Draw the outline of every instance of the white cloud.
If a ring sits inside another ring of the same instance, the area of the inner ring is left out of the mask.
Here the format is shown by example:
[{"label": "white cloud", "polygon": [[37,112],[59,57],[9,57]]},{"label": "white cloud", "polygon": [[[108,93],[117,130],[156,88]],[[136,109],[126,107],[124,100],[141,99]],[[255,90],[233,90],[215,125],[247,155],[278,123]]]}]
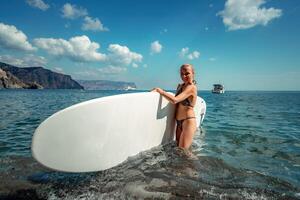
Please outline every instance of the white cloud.
[{"label": "white cloud", "polygon": [[191,60],[198,58],[199,58],[200,54],[200,52],[196,51],[194,51],[188,55],[187,58]]},{"label": "white cloud", "polygon": [[200,57],[200,52],[196,51],[194,51],[191,53],[189,53],[189,48],[187,47],[184,48],[183,47],[179,53],[179,56],[182,58],[186,58],[191,60],[196,59]]},{"label": "white cloud", "polygon": [[162,45],[158,42],[160,41],[155,41],[151,43],[151,53],[160,53],[162,49]]},{"label": "white cloud", "polygon": [[163,34],[168,32],[168,29],[164,28],[166,29],[163,29],[161,32],[160,30],[160,34]]},{"label": "white cloud", "polygon": [[29,67],[44,66],[47,62],[47,61],[44,57],[40,56],[32,55],[34,54],[30,54],[26,55],[22,58],[12,57],[14,56],[8,55],[0,55],[0,61],[5,63],[20,67]]},{"label": "white cloud", "polygon": [[30,66],[45,66],[45,65],[47,62],[46,58],[42,56],[38,56],[31,54],[28,55],[23,58],[25,65]]},{"label": "white cloud", "polygon": [[0,55],[0,62],[1,62],[12,65],[16,66],[20,66],[18,67],[22,66],[23,60],[18,58],[13,57],[9,55]]},{"label": "white cloud", "polygon": [[143,67],[146,68],[149,66],[146,64],[144,64]]},{"label": "white cloud", "polygon": [[268,8],[261,7],[265,2],[265,0],[228,0],[225,4],[225,9],[217,14],[223,18],[223,22],[225,26],[227,26],[228,30],[248,29],[257,25],[262,25],[266,26],[271,19],[279,18],[282,14],[282,10],[273,8]]},{"label": "white cloud", "polygon": [[72,78],[73,76],[74,74],[75,79],[80,79],[93,78],[97,77],[97,71],[86,70],[84,71],[77,71],[73,73]]},{"label": "white cloud", "polygon": [[95,42],[91,42],[89,38],[87,36],[83,35],[84,36],[79,36],[73,37],[68,40],[61,39],[45,38],[38,38],[34,40],[35,45],[40,48],[46,51],[50,54],[61,57],[67,57],[72,60],[78,62],[104,61],[106,59],[106,55],[98,52],[96,51],[100,48],[99,44]]},{"label": "white cloud", "polygon": [[72,74],[72,77],[76,79],[87,80],[95,80],[100,79],[113,80],[117,78],[127,72],[127,68],[118,66],[108,65],[108,66],[95,69],[95,68],[84,67],[84,70],[80,71],[77,70],[77,71]]},{"label": "white cloud", "polygon": [[[65,18],[71,19],[75,19],[80,17],[84,17],[84,21],[81,27],[82,30],[87,31],[109,31],[109,29],[103,25],[101,21],[97,18],[93,18],[89,16],[88,17],[88,12],[86,8],[76,6],[69,3],[67,3],[63,6],[62,11],[62,16]],[[70,26],[68,25],[64,27],[68,28]]]},{"label": "white cloud", "polygon": [[66,57],[76,62],[89,62],[96,61],[105,62],[111,65],[116,66],[127,66],[131,65],[136,68],[139,65],[137,64],[142,62],[143,57],[142,55],[132,51],[126,46],[122,46],[118,44],[110,44],[108,48],[108,54],[101,53],[97,52],[100,47],[98,43],[90,41],[90,40],[87,36],[83,35],[84,36],[79,36],[73,37],[68,40],[61,39],[47,38],[38,38],[34,39],[34,44],[38,47],[48,52],[49,54],[60,57]]},{"label": "white cloud", "polygon": [[75,19],[80,17],[88,15],[88,13],[86,9],[81,7],[77,7],[76,5],[73,5],[69,3],[67,3],[63,5],[62,11],[63,15],[61,15],[65,18],[71,19]]},{"label": "white cloud", "polygon": [[136,63],[132,63],[132,67],[137,68],[138,68],[138,65]]},{"label": "white cloud", "polygon": [[32,7],[34,7],[44,11],[48,9],[50,6],[44,2],[42,1],[44,0],[27,0],[26,2]]},{"label": "white cloud", "polygon": [[213,62],[216,61],[216,58],[212,57],[208,59],[210,60],[209,61]]},{"label": "white cloud", "polygon": [[186,48],[182,48],[179,54],[180,57],[184,58],[187,53],[188,53],[189,49],[188,47],[184,47]]},{"label": "white cloud", "polygon": [[82,30],[100,31],[108,31],[109,29],[103,26],[103,25],[99,19],[98,18],[94,18],[94,19],[88,16],[87,16],[84,18],[84,22],[82,26]]},{"label": "white cloud", "polygon": [[99,68],[98,71],[104,74],[119,74],[127,71],[127,68],[123,67],[114,66],[110,65],[110,66],[102,68]]},{"label": "white cloud", "polygon": [[70,28],[71,26],[71,24],[69,23],[67,23],[63,26],[66,28]]},{"label": "white cloud", "polygon": [[58,67],[54,67],[54,71],[60,73],[64,73],[64,70],[62,68]]},{"label": "white cloud", "polygon": [[135,52],[130,51],[130,49],[126,46],[122,46],[118,44],[110,44],[108,50],[110,53],[108,56],[109,62],[114,64],[115,65],[129,65],[134,62],[142,62],[143,57],[142,55]]},{"label": "white cloud", "polygon": [[7,25],[2,23],[0,23],[0,46],[4,48],[16,50],[27,51],[32,51],[36,49],[27,41],[27,37],[22,31],[18,30],[15,26],[11,25]]}]

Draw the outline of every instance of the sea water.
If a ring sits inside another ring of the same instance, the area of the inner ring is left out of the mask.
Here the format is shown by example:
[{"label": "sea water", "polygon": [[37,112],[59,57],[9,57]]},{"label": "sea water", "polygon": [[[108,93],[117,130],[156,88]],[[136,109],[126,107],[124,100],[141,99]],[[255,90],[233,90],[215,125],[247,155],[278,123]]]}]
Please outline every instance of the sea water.
[{"label": "sea water", "polygon": [[300,199],[300,92],[274,92],[252,91],[227,92],[219,95],[206,91],[201,91],[197,94],[206,101],[207,111],[202,128],[196,133],[192,147],[192,156],[176,147],[174,142],[163,146],[159,146],[129,158],[118,166],[107,170],[93,173],[66,173],[56,172],[46,169],[40,165],[32,158],[30,150],[32,136],[34,131],[41,122],[54,113],[73,104],[95,98],[126,93],[144,91],[97,91],[75,90],[0,90],[0,198],[49,199],[130,199],[134,198],[143,199],[147,198],[168,199]]}]

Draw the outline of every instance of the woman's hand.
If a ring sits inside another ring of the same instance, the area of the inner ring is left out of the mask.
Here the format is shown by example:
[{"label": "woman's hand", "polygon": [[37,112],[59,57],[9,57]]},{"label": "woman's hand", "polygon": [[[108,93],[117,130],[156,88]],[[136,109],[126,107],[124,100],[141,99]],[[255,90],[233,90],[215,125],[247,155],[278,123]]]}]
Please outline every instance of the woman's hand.
[{"label": "woman's hand", "polygon": [[165,93],[163,92],[165,91],[160,88],[154,88],[149,92],[157,92],[161,94]]}]

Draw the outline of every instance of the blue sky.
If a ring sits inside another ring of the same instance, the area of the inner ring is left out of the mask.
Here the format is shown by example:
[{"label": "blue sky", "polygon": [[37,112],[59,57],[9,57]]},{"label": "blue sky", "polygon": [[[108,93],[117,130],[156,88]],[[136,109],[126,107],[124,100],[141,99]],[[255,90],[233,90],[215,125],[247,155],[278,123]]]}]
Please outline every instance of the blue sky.
[{"label": "blue sky", "polygon": [[216,0],[179,0],[137,0],[83,1],[17,0],[1,2],[0,9],[0,61],[23,67],[32,66],[41,66],[54,71],[71,75],[74,79],[95,80],[110,80],[135,82],[139,89],[149,89],[155,87],[160,87],[166,89],[174,89],[181,80],[179,76],[179,66],[184,63],[194,64],[199,90],[211,89],[213,83],[223,83],[227,90],[299,90],[300,80],[300,37],[300,1],[292,0],[228,0],[224,1]]}]

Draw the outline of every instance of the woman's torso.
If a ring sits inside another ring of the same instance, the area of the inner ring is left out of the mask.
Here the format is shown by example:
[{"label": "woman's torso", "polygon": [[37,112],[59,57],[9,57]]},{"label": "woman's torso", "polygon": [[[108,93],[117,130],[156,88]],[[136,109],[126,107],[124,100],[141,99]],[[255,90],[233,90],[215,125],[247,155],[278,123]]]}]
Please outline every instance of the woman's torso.
[{"label": "woman's torso", "polygon": [[[182,102],[178,102],[180,103],[176,104],[176,119],[179,120],[184,119],[188,117],[193,117],[195,116],[194,109],[193,107],[185,105],[182,104]],[[187,98],[190,103],[190,104],[194,106],[196,103],[197,94],[196,93],[197,89],[195,89],[192,95]],[[177,89],[177,93],[183,86],[181,93],[186,87],[185,86],[184,88],[182,83]]]}]

